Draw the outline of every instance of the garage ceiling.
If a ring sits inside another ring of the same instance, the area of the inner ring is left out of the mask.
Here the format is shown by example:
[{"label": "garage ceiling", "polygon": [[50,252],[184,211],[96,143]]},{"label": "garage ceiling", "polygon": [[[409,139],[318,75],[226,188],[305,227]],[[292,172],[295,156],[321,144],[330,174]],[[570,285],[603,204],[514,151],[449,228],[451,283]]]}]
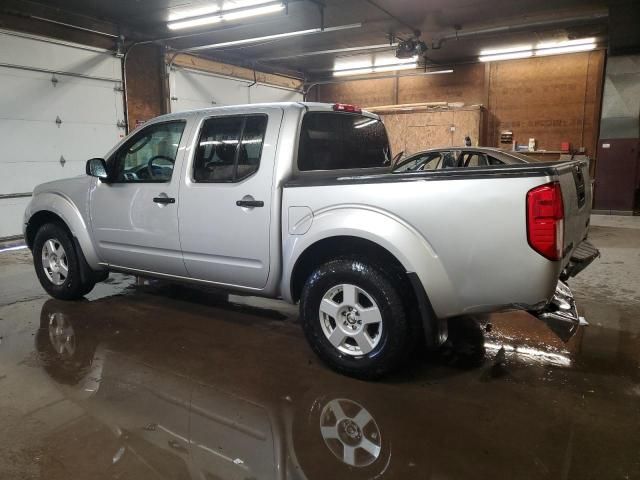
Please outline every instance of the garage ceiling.
[{"label": "garage ceiling", "polygon": [[181,9],[209,5],[214,1],[193,0],[50,0],[43,2],[7,0],[6,12],[53,17],[58,21],[84,21],[98,19],[118,25],[130,40],[163,39],[169,48],[179,49],[320,27],[323,17],[325,27],[361,23],[360,27],[312,35],[286,38],[259,43],[197,52],[203,55],[229,62],[268,70],[285,72],[310,79],[330,77],[335,62],[364,52],[339,52],[305,55],[314,52],[388,43],[391,35],[404,39],[412,36],[412,30],[419,30],[428,47],[427,61],[433,65],[476,61],[480,49],[499,48],[525,42],[535,42],[571,38],[596,37],[601,45],[606,45],[608,5],[606,1],[558,0],[551,3],[537,0],[500,0],[491,2],[475,0],[322,0],[289,0],[287,9],[276,13],[232,22],[176,31],[168,30],[166,23],[171,13]]}]

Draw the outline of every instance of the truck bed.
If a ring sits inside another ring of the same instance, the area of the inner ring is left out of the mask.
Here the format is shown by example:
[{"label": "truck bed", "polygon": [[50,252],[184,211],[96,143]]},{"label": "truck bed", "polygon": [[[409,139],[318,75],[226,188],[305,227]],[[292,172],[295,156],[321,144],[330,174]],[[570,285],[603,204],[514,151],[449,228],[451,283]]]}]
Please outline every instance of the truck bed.
[{"label": "truck bed", "polygon": [[[311,233],[317,227],[322,229],[322,220],[337,210],[349,210],[344,221],[344,232],[363,235],[367,232],[390,236],[396,256],[415,257],[416,244],[408,245],[390,225],[396,222],[415,236],[424,248],[420,253],[420,265],[415,268],[439,317],[448,317],[465,313],[487,312],[512,307],[533,309],[548,301],[553,295],[558,278],[574,250],[586,236],[591,202],[591,193],[587,161],[569,161],[437,170],[425,172],[393,173],[387,170],[315,172],[298,176],[285,183],[282,208],[305,205],[312,212]],[[564,207],[564,246],[562,260],[549,261],[531,248],[527,240],[526,195],[531,189],[555,181],[561,184]],[[283,235],[290,235],[289,226],[283,224]],[[384,218],[393,220],[388,226]]]}]

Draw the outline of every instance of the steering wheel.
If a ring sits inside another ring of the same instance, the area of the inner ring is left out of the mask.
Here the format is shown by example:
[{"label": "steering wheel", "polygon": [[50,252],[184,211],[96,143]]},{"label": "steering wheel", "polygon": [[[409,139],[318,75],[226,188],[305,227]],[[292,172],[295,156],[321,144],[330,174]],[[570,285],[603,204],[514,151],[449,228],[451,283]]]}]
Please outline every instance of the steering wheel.
[{"label": "steering wheel", "polygon": [[162,155],[155,155],[148,160],[147,167],[147,171],[149,175],[149,178],[153,180],[160,179],[154,175],[153,170],[153,162],[158,159],[162,159],[168,161],[173,167],[174,161],[172,158]]}]

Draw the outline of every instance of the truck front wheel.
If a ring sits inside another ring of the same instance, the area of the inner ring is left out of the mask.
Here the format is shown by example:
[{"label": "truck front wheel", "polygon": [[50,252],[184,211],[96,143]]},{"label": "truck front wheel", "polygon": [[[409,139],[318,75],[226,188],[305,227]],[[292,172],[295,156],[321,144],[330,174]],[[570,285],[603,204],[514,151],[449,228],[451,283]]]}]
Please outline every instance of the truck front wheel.
[{"label": "truck front wheel", "polygon": [[65,300],[80,299],[94,287],[95,282],[82,282],[80,271],[80,263],[70,235],[66,229],[55,223],[49,223],[42,226],[37,232],[34,240],[33,255],[35,270],[42,287],[54,298]]},{"label": "truck front wheel", "polygon": [[346,257],[332,260],[317,268],[309,277],[303,289],[300,304],[301,322],[309,344],[319,357],[336,371],[356,378],[375,379],[395,370],[411,353],[415,347],[417,335],[398,288],[383,268],[363,259],[355,257]]}]

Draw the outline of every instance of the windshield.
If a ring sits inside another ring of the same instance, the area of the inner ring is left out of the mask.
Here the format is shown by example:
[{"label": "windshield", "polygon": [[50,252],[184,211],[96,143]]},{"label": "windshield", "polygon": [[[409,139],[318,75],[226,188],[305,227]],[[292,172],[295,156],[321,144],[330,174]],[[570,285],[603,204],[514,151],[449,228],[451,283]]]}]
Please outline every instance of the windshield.
[{"label": "windshield", "polygon": [[363,115],[339,112],[309,112],[304,115],[301,129],[298,159],[298,167],[300,171],[374,168],[387,167],[391,165],[391,151],[385,127],[379,119]]}]

